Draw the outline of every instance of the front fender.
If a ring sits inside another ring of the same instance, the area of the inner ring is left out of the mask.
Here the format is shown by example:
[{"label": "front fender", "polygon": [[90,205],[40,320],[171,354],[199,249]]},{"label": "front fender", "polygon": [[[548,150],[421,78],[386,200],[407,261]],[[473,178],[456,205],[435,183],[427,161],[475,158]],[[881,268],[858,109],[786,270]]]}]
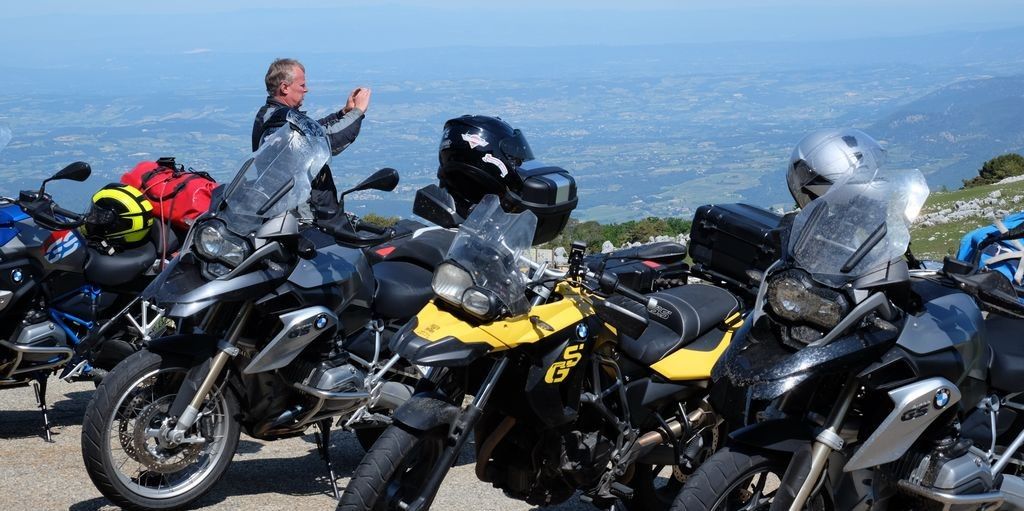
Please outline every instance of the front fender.
[{"label": "front fender", "polygon": [[183,356],[195,364],[203,360],[212,358],[216,351],[221,338],[216,336],[201,334],[180,334],[153,339],[146,344],[146,349],[152,352],[160,354],[170,354]]},{"label": "front fender", "polygon": [[787,418],[766,421],[750,425],[730,433],[730,439],[732,443],[775,452],[794,453],[815,440],[816,434],[805,422],[795,419]]},{"label": "front fender", "polygon": [[445,400],[443,396],[437,393],[431,392],[427,393],[420,393],[415,395],[395,410],[393,417],[393,423],[403,425],[407,428],[419,431],[427,431],[454,423],[460,412],[460,408]]}]

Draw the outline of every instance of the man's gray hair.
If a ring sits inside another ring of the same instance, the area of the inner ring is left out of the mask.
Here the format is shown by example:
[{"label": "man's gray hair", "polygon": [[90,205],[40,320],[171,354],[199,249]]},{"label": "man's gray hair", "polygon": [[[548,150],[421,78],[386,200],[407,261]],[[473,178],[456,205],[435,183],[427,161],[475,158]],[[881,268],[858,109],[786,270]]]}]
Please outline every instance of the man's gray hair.
[{"label": "man's gray hair", "polygon": [[305,72],[304,66],[298,60],[287,58],[280,58],[273,61],[268,70],[265,77],[265,83],[267,91],[270,96],[274,96],[282,83],[291,83],[295,78],[294,68],[297,67],[301,69]]}]

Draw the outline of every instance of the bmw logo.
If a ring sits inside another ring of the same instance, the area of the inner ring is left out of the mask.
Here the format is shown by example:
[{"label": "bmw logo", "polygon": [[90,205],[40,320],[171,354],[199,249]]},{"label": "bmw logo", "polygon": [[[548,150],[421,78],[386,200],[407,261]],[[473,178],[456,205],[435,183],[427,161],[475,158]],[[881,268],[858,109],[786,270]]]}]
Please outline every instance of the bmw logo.
[{"label": "bmw logo", "polygon": [[320,315],[315,319],[314,324],[315,328],[322,329],[326,327],[328,321],[326,316]]},{"label": "bmw logo", "polygon": [[937,409],[942,409],[949,403],[951,394],[949,389],[941,388],[935,394],[934,399],[934,403]]},{"label": "bmw logo", "polygon": [[11,278],[14,283],[21,283],[24,277],[23,273],[21,269],[14,269],[11,273]]},{"label": "bmw logo", "polygon": [[581,323],[576,326],[576,334],[579,338],[583,339],[588,338],[589,330],[586,324]]}]

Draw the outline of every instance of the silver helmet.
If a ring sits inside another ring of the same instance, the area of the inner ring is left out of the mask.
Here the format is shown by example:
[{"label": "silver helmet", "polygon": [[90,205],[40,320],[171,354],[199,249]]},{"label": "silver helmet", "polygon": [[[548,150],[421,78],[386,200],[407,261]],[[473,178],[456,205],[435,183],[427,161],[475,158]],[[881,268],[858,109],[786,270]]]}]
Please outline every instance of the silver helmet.
[{"label": "silver helmet", "polygon": [[885,150],[871,137],[860,130],[849,128],[817,130],[803,137],[793,150],[787,172],[787,184],[792,195],[800,208],[804,207],[811,201],[822,195],[835,183],[859,168],[868,166],[878,168],[885,160]]}]

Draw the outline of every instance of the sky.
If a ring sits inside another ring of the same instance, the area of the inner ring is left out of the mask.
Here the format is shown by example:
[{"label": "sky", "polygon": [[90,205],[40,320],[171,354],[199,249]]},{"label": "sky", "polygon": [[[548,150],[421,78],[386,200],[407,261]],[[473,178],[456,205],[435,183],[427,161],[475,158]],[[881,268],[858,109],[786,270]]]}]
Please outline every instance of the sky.
[{"label": "sky", "polygon": [[35,2],[14,2],[0,11],[5,30],[0,33],[0,48],[7,63],[20,58],[38,66],[81,62],[81,58],[141,54],[221,52],[225,53],[368,52],[437,47],[538,47],[577,45],[631,46],[635,45],[743,41],[806,41],[898,36],[1024,26],[1024,9],[1017,0],[929,0],[833,2],[796,0],[769,2],[746,0],[691,1],[673,0],[565,0],[561,1],[521,0],[505,3],[477,0],[338,2],[284,8],[280,1],[240,0],[153,2],[42,0]]}]

